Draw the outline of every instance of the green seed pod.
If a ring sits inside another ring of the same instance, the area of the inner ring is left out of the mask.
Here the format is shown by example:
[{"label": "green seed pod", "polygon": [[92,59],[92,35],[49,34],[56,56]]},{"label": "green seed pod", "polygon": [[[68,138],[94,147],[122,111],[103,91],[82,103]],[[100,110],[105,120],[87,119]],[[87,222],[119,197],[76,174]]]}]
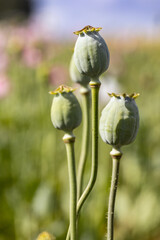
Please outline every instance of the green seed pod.
[{"label": "green seed pod", "polygon": [[51,119],[53,124],[55,128],[62,130],[66,132],[72,132],[72,130],[80,125],[82,118],[82,114],[81,109],[79,103],[77,99],[73,93],[74,89],[71,88],[63,85],[61,85],[61,86],[54,91],[55,92],[50,92],[50,94],[54,94],[54,96],[51,109]]},{"label": "green seed pod", "polygon": [[111,97],[111,100],[103,110],[101,115],[100,122],[100,126],[99,128],[101,137],[103,141],[111,145],[116,148],[120,148],[121,146],[129,144],[134,141],[135,138],[137,134],[139,126],[139,115],[138,108],[134,100],[139,94],[126,95],[126,94],[121,95],[117,95],[113,93],[108,95],[112,96]]},{"label": "green seed pod", "polygon": [[86,27],[79,31],[73,33],[78,34],[78,38],[76,44],[75,43],[74,58],[75,64],[80,73],[84,74],[92,78],[98,78],[102,73],[108,69],[110,56],[109,58],[109,51],[107,46],[104,40],[100,35],[99,32],[101,28],[95,28],[90,26],[86,26]]},{"label": "green seed pod", "polygon": [[37,239],[38,240],[56,240],[56,238],[52,235],[47,232],[44,232],[40,233]]},{"label": "green seed pod", "polygon": [[69,68],[70,72],[70,75],[73,82],[78,83],[83,86],[85,87],[89,84],[90,80],[90,78],[89,77],[85,75],[80,73],[77,68],[74,62],[74,58],[73,56],[74,56],[73,54],[71,60],[70,65],[70,70]]}]

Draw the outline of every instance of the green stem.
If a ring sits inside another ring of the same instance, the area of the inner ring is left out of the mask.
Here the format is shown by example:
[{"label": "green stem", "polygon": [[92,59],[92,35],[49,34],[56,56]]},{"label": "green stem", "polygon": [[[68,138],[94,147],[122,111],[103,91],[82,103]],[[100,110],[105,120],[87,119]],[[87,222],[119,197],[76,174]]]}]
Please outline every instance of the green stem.
[{"label": "green stem", "polygon": [[113,164],[112,169],[112,174],[111,185],[109,198],[108,209],[108,216],[107,233],[107,240],[113,240],[114,232],[114,218],[115,202],[117,189],[118,185],[119,169],[120,161],[122,154],[122,152],[113,148],[110,154],[111,155]]},{"label": "green stem", "polygon": [[[92,104],[92,160],[91,175],[88,184],[83,193],[78,201],[77,206],[77,220],[82,207],[85,201],[89,195],[95,183],[97,175],[98,167],[98,106],[100,82],[98,79],[93,79],[90,83],[91,90]],[[69,240],[70,238],[70,227],[69,227],[66,240]]]},{"label": "green stem", "polygon": [[69,182],[70,188],[70,234],[71,240],[75,240],[77,239],[76,222],[76,215],[77,197],[77,191],[76,174],[75,157],[74,150],[74,146],[75,138],[73,134],[65,134],[63,138],[63,140],[66,146],[67,157],[68,161]]},{"label": "green stem", "polygon": [[89,141],[89,133],[90,115],[90,90],[87,88],[81,88],[81,90],[80,92],[82,96],[82,103],[83,121],[83,125],[82,140],[81,153],[78,167],[77,182],[77,199],[79,199],[82,193],[83,185],[83,178],[85,166],[87,158],[88,153]]},{"label": "green stem", "polygon": [[98,79],[92,79],[92,81],[90,82],[92,101],[92,160],[91,175],[88,184],[83,193],[78,201],[77,208],[77,217],[84,203],[91,191],[95,183],[97,175],[98,167],[98,106],[100,82]]}]

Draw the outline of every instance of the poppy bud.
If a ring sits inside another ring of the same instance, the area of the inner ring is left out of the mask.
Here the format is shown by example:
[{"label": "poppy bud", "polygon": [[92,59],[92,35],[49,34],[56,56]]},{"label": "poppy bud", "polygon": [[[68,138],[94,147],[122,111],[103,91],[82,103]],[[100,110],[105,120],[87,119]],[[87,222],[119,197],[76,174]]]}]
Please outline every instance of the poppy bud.
[{"label": "poppy bud", "polygon": [[80,125],[82,118],[82,114],[80,105],[77,99],[73,93],[74,89],[71,88],[63,85],[62,85],[54,91],[51,91],[50,94],[54,94],[54,96],[51,109],[51,119],[53,124],[55,128],[62,130],[66,132],[72,132],[74,128],[78,127]]},{"label": "poppy bud", "polygon": [[127,94],[117,95],[113,93],[108,95],[112,96],[111,97],[111,100],[103,110],[101,115],[100,122],[100,126],[99,128],[101,137],[103,141],[111,145],[116,148],[120,148],[121,146],[129,144],[134,141],[138,131],[139,125],[139,115],[138,108],[134,99],[140,94],[136,94],[126,95]]},{"label": "poppy bud", "polygon": [[109,59],[110,59],[109,55],[109,51],[107,46],[104,40],[100,35],[99,32],[101,28],[95,28],[90,26],[86,26],[86,27],[79,31],[73,33],[78,34],[78,38],[76,44],[75,43],[74,58],[75,64],[80,73],[84,74],[92,78],[97,78],[105,71],[106,71],[109,65]]}]

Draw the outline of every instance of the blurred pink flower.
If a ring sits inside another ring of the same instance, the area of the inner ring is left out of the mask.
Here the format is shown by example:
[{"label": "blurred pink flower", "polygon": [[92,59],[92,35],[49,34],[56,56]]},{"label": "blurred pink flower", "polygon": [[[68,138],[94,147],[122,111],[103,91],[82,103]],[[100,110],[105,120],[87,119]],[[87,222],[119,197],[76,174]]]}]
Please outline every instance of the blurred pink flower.
[{"label": "blurred pink flower", "polygon": [[22,58],[24,62],[28,67],[32,67],[33,68],[38,66],[42,60],[42,54],[40,50],[35,48],[25,48],[22,54]]},{"label": "blurred pink flower", "polygon": [[33,24],[32,22],[28,22],[28,25],[27,23],[23,25],[17,26],[15,28],[15,26],[11,28],[10,35],[12,37],[16,37],[21,40],[20,41],[24,43],[24,44],[28,49],[28,47],[32,47],[36,45],[38,43],[42,41],[42,42],[48,39],[47,38],[46,35],[41,28],[41,30],[40,32],[38,27],[37,29],[37,25]]},{"label": "blurred pink flower", "polygon": [[4,35],[2,31],[0,33],[0,51],[3,50],[4,50],[6,43],[5,35]]},{"label": "blurred pink flower", "polygon": [[7,66],[8,66],[8,61],[9,63],[8,57],[6,53],[2,51],[2,53],[0,50],[0,72],[6,70]]},{"label": "blurred pink flower", "polygon": [[9,94],[10,90],[10,84],[9,80],[5,74],[0,74],[0,99],[4,98],[5,97]]},{"label": "blurred pink flower", "polygon": [[50,84],[55,86],[56,85],[60,85],[67,82],[68,78],[68,73],[67,69],[63,66],[54,66],[51,70],[50,72],[49,79]]}]

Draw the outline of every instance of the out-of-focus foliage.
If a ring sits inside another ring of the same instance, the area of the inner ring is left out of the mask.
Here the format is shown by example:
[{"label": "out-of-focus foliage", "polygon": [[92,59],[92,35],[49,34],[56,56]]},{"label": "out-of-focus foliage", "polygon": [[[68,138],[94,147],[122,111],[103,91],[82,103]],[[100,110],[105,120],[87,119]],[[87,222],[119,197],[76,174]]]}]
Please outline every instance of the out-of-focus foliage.
[{"label": "out-of-focus foliage", "polygon": [[[52,97],[48,94],[48,90],[53,90],[62,83],[72,84],[69,79],[68,70],[72,52],[73,44],[66,45],[54,43],[35,33],[33,29],[6,27],[0,31],[0,167],[0,240],[34,240],[40,232],[47,231],[54,235],[60,240],[65,238],[68,226],[68,176],[65,149],[62,139],[63,133],[53,128],[50,118],[50,112]],[[107,93],[107,79],[109,75],[115,79],[122,92],[138,92],[142,95],[136,100],[139,110],[141,119],[139,132],[136,141],[131,145],[123,148],[124,155],[121,162],[119,187],[117,197],[115,222],[116,220],[115,238],[121,240],[158,240],[160,233],[159,227],[160,223],[160,162],[159,158],[160,152],[159,144],[160,134],[160,106],[159,102],[160,88],[160,42],[147,44],[142,41],[138,44],[134,42],[122,46],[122,42],[114,43],[108,42],[111,56],[110,70],[104,78]],[[97,182],[91,195],[83,208],[80,220],[79,234],[82,240],[98,239],[105,239],[107,205],[111,172],[111,160],[109,156],[110,146],[106,145],[100,139],[99,160],[99,168]],[[76,139],[76,159],[77,163],[80,152],[81,131],[82,125],[75,131]],[[89,155],[85,177],[86,184],[90,173],[90,163],[91,153]],[[103,104],[108,101],[106,95],[103,99]]]},{"label": "out-of-focus foliage", "polygon": [[30,14],[31,10],[31,0],[8,0],[6,1],[2,0],[0,6],[0,19],[6,19],[13,18],[17,20],[20,17],[24,19],[25,18]]}]

